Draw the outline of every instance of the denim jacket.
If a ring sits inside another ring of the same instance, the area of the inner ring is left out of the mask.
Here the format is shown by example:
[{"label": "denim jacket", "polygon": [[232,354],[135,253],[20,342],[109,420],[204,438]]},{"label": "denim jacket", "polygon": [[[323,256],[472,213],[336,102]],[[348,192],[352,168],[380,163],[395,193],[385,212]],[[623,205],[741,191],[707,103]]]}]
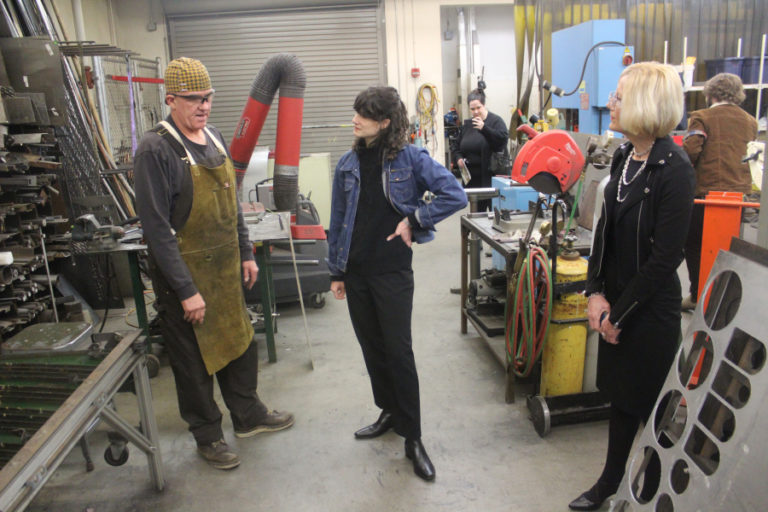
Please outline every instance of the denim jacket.
[{"label": "denim jacket", "polygon": [[[382,165],[382,180],[385,196],[396,211],[405,217],[414,214],[419,226],[412,226],[413,242],[424,243],[434,239],[435,224],[467,205],[467,198],[465,192],[451,172],[432,158],[425,149],[407,144],[397,155],[394,160],[383,160]],[[337,278],[345,274],[355,220],[360,189],[360,168],[357,153],[353,149],[344,154],[338,162],[333,179],[331,213],[328,240],[329,252],[327,260],[331,276]],[[427,190],[435,196],[429,201],[425,201],[423,196]]]}]

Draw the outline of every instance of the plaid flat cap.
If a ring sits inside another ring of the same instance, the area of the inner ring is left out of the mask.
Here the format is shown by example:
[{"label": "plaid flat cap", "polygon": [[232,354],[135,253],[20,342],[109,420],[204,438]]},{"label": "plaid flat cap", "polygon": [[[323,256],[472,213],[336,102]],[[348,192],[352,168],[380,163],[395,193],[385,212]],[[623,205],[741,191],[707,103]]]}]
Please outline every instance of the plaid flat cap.
[{"label": "plaid flat cap", "polygon": [[174,94],[176,93],[194,91],[202,91],[211,89],[211,84],[210,77],[206,68],[200,60],[186,57],[180,57],[170,62],[166,69],[164,77],[166,92]]}]

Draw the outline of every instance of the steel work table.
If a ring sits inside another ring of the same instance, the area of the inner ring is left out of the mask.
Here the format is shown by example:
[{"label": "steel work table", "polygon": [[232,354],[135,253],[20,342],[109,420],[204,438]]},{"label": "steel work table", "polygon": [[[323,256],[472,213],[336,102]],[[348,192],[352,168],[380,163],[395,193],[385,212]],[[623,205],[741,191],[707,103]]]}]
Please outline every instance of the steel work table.
[{"label": "steel work table", "polygon": [[[474,235],[502,255],[505,261],[505,270],[508,284],[513,275],[515,262],[519,249],[519,241],[510,239],[510,233],[502,233],[493,228],[493,221],[485,212],[465,214],[461,218],[461,295],[460,332],[466,335],[468,322],[472,324],[498,361],[502,364],[506,372],[505,400],[509,404],[515,402],[514,383],[514,374],[507,360],[506,339],[506,322],[503,316],[487,317],[488,321],[503,329],[503,335],[488,335],[476,316],[467,309],[468,285],[470,280],[469,267],[470,235]],[[578,241],[573,248],[587,255],[591,246],[591,232],[576,225],[576,233]],[[531,214],[515,215],[515,228],[525,232],[531,219]],[[534,233],[541,223],[550,219],[536,219]]]},{"label": "steel work table", "polygon": [[269,362],[276,362],[277,358],[274,338],[275,326],[273,316],[276,306],[271,257],[271,242],[290,240],[290,212],[284,212],[244,211],[243,213],[249,233],[249,237],[254,246],[254,256],[259,269],[258,284],[260,288],[264,321],[264,328],[255,330],[265,334]]}]

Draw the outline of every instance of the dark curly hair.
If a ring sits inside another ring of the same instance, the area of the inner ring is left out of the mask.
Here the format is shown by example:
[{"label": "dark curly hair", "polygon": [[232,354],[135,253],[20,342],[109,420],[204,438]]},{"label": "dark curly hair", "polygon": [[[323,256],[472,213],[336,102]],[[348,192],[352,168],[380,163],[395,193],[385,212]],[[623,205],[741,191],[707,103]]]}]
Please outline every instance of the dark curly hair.
[{"label": "dark curly hair", "polygon": [[[406,108],[401,100],[397,90],[392,87],[379,86],[370,87],[359,93],[355,100],[353,108],[360,116],[380,122],[389,119],[389,125],[381,130],[379,136],[386,159],[393,160],[399,152],[408,142],[409,125]],[[355,149],[363,142],[357,138],[354,147]]]},{"label": "dark curly hair", "polygon": [[704,96],[715,102],[727,102],[739,105],[745,100],[746,96],[744,92],[742,80],[739,76],[729,73],[719,73],[707,81],[703,89]]}]

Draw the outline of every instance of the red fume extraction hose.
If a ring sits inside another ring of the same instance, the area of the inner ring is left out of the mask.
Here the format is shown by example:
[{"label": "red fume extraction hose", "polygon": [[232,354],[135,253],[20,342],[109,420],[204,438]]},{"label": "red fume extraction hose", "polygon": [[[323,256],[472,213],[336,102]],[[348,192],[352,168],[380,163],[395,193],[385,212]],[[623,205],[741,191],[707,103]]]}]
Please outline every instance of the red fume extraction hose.
[{"label": "red fume extraction hose", "polygon": [[279,89],[280,93],[278,107],[277,132],[275,147],[275,161],[273,193],[277,211],[295,210],[298,191],[298,169],[300,153],[304,92],[306,85],[306,76],[302,63],[294,54],[278,54],[268,59],[260,70],[252,85],[250,94],[237,127],[230,149],[236,173],[238,190],[240,188],[249,162],[273,100],[275,92]]}]

